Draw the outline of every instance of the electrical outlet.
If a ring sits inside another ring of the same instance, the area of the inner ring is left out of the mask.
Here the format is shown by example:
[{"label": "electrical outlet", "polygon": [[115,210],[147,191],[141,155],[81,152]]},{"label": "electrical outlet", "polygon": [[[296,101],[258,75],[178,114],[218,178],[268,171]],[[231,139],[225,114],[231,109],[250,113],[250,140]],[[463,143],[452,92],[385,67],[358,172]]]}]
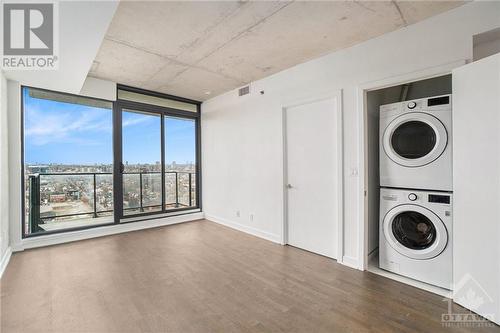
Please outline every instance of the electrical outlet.
[{"label": "electrical outlet", "polygon": [[254,217],[254,215],[252,214],[250,214],[250,221],[253,221]]},{"label": "electrical outlet", "polygon": [[238,211],[240,210],[236,211],[236,217],[240,217],[240,211]]}]

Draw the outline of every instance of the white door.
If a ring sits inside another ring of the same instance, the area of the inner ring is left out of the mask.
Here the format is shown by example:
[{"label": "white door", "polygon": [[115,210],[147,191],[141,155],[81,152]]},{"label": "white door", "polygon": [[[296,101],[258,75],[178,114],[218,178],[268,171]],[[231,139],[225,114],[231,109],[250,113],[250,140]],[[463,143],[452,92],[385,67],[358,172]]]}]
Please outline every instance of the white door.
[{"label": "white door", "polygon": [[337,98],[331,98],[290,107],[285,109],[286,147],[287,244],[333,258],[337,258],[338,230],[339,217],[342,208],[339,202],[341,194],[341,180],[339,166],[341,159],[341,134],[339,125],[341,121]]},{"label": "white door", "polygon": [[453,89],[453,183],[454,194],[453,211],[453,251],[454,301],[467,308],[500,324],[500,160],[500,53],[477,61],[452,71]]}]

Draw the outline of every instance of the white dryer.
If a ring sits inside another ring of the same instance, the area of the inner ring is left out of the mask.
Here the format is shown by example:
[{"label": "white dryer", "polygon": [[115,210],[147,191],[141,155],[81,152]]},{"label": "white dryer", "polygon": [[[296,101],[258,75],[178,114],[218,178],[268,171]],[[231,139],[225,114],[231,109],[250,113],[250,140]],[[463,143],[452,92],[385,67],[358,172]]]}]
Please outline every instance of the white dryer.
[{"label": "white dryer", "polygon": [[388,187],[452,191],[452,133],[451,129],[452,119],[451,95],[433,97],[384,105],[380,106],[380,185]]},{"label": "white dryer", "polygon": [[452,209],[452,193],[394,189],[381,188],[380,193],[379,265],[383,269],[420,281],[451,290],[452,284],[452,219],[451,215]]}]

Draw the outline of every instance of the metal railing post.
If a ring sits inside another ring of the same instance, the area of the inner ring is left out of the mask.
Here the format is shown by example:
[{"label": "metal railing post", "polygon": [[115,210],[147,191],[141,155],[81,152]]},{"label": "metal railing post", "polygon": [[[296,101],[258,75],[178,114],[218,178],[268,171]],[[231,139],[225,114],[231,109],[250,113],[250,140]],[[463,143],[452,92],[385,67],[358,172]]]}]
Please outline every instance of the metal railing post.
[{"label": "metal railing post", "polygon": [[189,193],[189,207],[193,206],[192,205],[192,175],[191,173],[187,174],[189,175],[189,189],[188,187]]},{"label": "metal railing post", "polygon": [[179,201],[178,194],[179,196],[178,189],[178,173],[176,170],[175,175],[175,183],[176,199],[176,208],[180,207],[179,206]]},{"label": "metal railing post", "polygon": [[94,218],[97,218],[97,202],[96,185],[96,173],[94,173],[93,176],[93,201],[94,199],[93,206],[94,212],[93,214]]},{"label": "metal railing post", "polygon": [[40,215],[40,183],[39,179],[40,179],[38,174],[34,175],[29,175],[29,183],[30,187],[29,196],[30,201],[29,214],[29,233],[35,233],[39,231]]},{"label": "metal railing post", "polygon": [[143,212],[144,212],[143,203],[143,183],[142,172],[139,173],[140,179],[140,211]]}]

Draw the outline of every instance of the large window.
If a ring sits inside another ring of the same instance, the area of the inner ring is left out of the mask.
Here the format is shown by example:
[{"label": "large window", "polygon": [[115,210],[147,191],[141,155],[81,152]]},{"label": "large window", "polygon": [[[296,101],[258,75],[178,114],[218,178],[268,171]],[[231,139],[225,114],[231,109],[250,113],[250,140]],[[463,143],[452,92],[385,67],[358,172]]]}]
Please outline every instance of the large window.
[{"label": "large window", "polygon": [[23,231],[25,235],[29,235],[109,223],[113,222],[113,193],[112,170],[113,165],[112,128],[112,103],[110,102],[25,87],[22,90],[24,126],[24,178],[25,206]]},{"label": "large window", "polygon": [[24,164],[23,185],[24,196],[23,235],[28,236],[85,228],[95,226],[139,220],[146,215],[179,213],[200,208],[199,178],[199,103],[181,98],[153,93],[149,94],[133,88],[119,88],[117,102],[112,102],[26,87],[22,87]]},{"label": "large window", "polygon": [[198,105],[185,100],[171,100],[171,96],[166,97],[145,95],[134,91],[118,89],[118,100],[115,108],[121,128],[116,134],[116,140],[121,148],[116,157],[121,167],[117,180],[122,186],[115,199],[122,206],[116,208],[119,214],[118,218],[127,218],[155,214],[168,213],[199,208],[198,128],[199,124]]}]

